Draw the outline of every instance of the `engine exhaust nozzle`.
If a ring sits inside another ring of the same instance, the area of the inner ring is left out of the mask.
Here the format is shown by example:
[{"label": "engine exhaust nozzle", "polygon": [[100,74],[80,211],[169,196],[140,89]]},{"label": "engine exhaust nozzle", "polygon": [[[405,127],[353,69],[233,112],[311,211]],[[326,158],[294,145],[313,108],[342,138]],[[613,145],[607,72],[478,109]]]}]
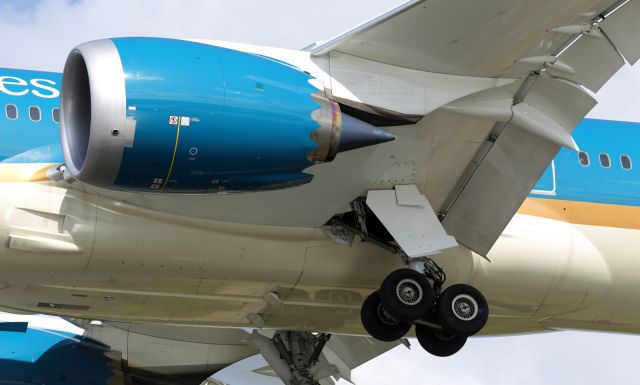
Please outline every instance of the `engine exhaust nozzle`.
[{"label": "engine exhaust nozzle", "polygon": [[328,162],[333,160],[338,153],[370,146],[395,140],[395,136],[384,130],[346,114],[341,113],[339,104],[324,97],[317,95],[313,95],[314,99],[321,107],[312,114],[313,119],[320,124],[319,128],[312,132],[311,137],[314,142],[319,146],[308,154],[309,161],[317,162]]}]

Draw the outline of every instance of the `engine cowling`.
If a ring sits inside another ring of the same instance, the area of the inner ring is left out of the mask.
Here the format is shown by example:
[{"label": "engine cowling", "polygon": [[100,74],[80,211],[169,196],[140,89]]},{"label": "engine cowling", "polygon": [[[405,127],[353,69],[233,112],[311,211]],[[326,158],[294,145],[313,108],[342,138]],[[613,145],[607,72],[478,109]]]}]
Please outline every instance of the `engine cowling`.
[{"label": "engine cowling", "polygon": [[76,179],[101,188],[162,192],[196,192],[251,191],[285,188],[309,182],[313,177],[302,170],[318,162],[331,161],[339,152],[392,140],[391,134],[340,112],[339,105],[327,99],[322,91],[312,85],[310,74],[271,58],[208,45],[178,40],[147,38],[118,38],[85,43],[75,48],[68,57],[63,74],[61,139],[67,172]]}]

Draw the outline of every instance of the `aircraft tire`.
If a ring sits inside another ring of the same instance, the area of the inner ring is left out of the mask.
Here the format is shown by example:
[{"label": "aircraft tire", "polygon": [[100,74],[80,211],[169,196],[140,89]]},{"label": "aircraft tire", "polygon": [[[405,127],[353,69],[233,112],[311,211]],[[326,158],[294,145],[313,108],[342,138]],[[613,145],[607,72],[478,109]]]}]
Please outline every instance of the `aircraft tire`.
[{"label": "aircraft tire", "polygon": [[391,314],[403,321],[410,323],[418,319],[425,317],[432,308],[434,297],[433,290],[429,282],[425,276],[417,271],[406,268],[397,270],[388,275],[382,283],[380,291],[381,301]]},{"label": "aircraft tire", "polygon": [[463,284],[457,284],[449,287],[439,296],[436,311],[436,317],[438,321],[444,329],[451,333],[467,336],[473,335],[480,331],[485,325],[488,319],[489,311],[488,305],[486,299],[478,290],[471,286]]},{"label": "aircraft tire", "polygon": [[418,341],[424,350],[435,356],[442,357],[447,357],[459,352],[465,344],[467,340],[467,337],[463,335],[458,335],[445,331],[439,331],[433,330],[426,326],[417,324],[415,330]]},{"label": "aircraft tire", "polygon": [[411,324],[400,321],[388,312],[382,305],[378,290],[369,296],[364,302],[361,309],[361,321],[366,331],[374,338],[381,341],[389,342],[401,339],[411,329]]}]

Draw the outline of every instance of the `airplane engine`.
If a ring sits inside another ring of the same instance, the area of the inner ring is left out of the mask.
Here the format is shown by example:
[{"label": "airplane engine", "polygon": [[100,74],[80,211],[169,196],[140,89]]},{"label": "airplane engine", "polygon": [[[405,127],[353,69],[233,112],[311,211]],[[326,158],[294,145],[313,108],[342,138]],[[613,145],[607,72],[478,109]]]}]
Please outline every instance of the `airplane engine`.
[{"label": "airplane engine", "polygon": [[316,163],[331,161],[340,152],[393,140],[393,135],[341,112],[339,105],[325,97],[324,91],[313,85],[316,81],[307,73],[290,65],[270,58],[209,45],[177,40],[150,38],[116,38],[85,43],[75,48],[68,57],[63,74],[61,139],[67,174],[85,183],[102,188],[156,192],[195,193],[280,189],[307,183],[314,177],[303,170]]}]

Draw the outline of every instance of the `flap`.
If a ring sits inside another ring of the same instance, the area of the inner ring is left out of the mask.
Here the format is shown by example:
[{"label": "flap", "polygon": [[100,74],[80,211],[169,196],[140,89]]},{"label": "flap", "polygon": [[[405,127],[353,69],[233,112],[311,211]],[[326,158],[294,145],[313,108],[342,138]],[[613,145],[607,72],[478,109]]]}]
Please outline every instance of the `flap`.
[{"label": "flap", "polygon": [[635,64],[640,58],[640,25],[640,0],[632,0],[627,2],[622,8],[617,10],[604,21],[600,25],[608,37],[615,45],[630,64]]},{"label": "flap", "polygon": [[551,71],[551,73],[561,77],[569,79],[588,88],[596,93],[625,63],[623,59],[611,44],[605,39],[589,37],[585,35],[581,35],[579,39],[558,57],[568,66],[573,69],[573,73],[560,73]]},{"label": "flap", "polygon": [[[468,178],[464,179],[452,193],[450,201],[442,212],[444,216],[443,225],[449,234],[454,235],[460,243],[482,255],[486,256],[492,246],[556,154],[564,140],[569,140],[571,132],[596,102],[591,96],[579,87],[565,81],[541,77],[537,80],[521,103],[514,106],[514,117],[510,123],[497,123],[484,146],[476,155],[477,160],[471,162],[466,174]],[[528,110],[529,116],[516,118]]]}]

